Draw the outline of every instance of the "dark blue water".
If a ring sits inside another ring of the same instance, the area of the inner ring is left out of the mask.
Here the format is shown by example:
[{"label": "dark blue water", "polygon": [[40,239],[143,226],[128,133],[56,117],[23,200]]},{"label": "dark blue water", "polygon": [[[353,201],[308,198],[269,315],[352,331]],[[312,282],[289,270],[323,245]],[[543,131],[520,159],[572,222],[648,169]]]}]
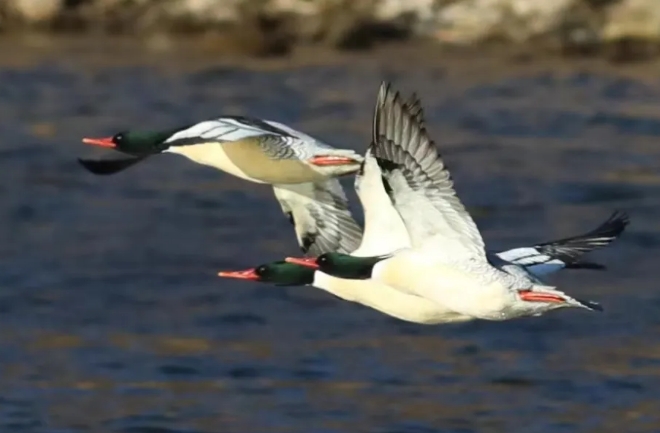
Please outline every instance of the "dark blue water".
[{"label": "dark blue water", "polygon": [[[204,66],[192,72],[174,72],[147,67],[76,68],[65,62],[48,62],[29,67],[0,68],[0,432],[246,433],[279,432],[477,433],[656,432],[660,426],[657,402],[660,385],[660,292],[655,281],[660,233],[660,84],[606,74],[542,72],[476,83],[456,81],[432,66],[390,71],[367,63],[258,70],[225,66]],[[603,302],[605,314],[565,310],[536,319],[432,327],[407,324],[310,288],[284,288],[216,278],[216,271],[249,267],[298,252],[292,232],[267,186],[250,184],[174,156],[159,156],[114,177],[94,177],[76,164],[76,157],[102,154],[80,143],[82,136],[104,136],[129,127],[168,127],[221,114],[248,114],[285,122],[338,146],[365,149],[376,90],[382,77],[394,78],[398,87],[421,94],[432,132],[452,170],[460,194],[493,248],[507,248],[590,231],[618,207],[629,212],[633,222],[620,241],[590,257],[609,266],[608,272],[566,271],[549,281],[577,296]]]}]

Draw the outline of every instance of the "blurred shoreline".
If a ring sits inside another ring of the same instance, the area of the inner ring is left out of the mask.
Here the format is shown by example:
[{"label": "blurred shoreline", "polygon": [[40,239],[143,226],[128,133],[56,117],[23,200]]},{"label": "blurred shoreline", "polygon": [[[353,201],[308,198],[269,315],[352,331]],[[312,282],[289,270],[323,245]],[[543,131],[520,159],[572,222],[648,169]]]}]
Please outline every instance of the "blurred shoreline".
[{"label": "blurred shoreline", "polygon": [[536,50],[528,46],[482,46],[466,48],[447,47],[426,41],[414,40],[382,44],[370,50],[346,51],[326,47],[304,46],[297,47],[286,55],[269,57],[251,56],[236,50],[228,50],[214,38],[193,36],[141,38],[121,36],[94,36],[83,38],[66,35],[53,35],[37,32],[26,32],[0,37],[0,66],[7,68],[31,68],[36,66],[53,64],[93,71],[106,68],[140,66],[157,68],[162,73],[176,73],[215,69],[220,73],[222,68],[244,68],[252,70],[283,70],[314,66],[349,65],[370,69],[379,68],[384,79],[392,79],[387,75],[405,74],[420,71],[467,85],[496,80],[512,76],[542,73],[571,74],[578,72],[623,76],[654,83],[660,73],[660,59],[629,63],[617,63],[601,57],[571,57]]},{"label": "blurred shoreline", "polygon": [[241,58],[311,58],[313,54],[334,59],[336,51],[348,53],[367,53],[394,45],[423,46],[430,50],[448,50],[469,55],[501,53],[519,63],[531,58],[594,59],[616,64],[643,63],[655,60],[660,52],[660,2],[652,0],[291,0],[8,0],[0,4],[0,41],[5,44],[18,40],[34,45],[53,44],[68,40],[106,44],[110,41],[127,41],[151,52],[167,52],[184,48],[194,53]]}]

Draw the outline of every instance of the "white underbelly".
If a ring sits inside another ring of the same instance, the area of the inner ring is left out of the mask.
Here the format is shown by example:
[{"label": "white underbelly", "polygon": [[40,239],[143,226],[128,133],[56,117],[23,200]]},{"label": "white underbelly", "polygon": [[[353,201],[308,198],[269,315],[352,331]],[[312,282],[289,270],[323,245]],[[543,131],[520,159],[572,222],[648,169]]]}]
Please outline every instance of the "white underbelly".
[{"label": "white underbelly", "polygon": [[203,165],[212,167],[243,179],[258,183],[267,183],[261,180],[251,177],[240,168],[226,153],[221,143],[207,143],[198,145],[178,146],[169,148],[167,152],[178,154],[183,156],[196,163]]},{"label": "white underbelly", "polygon": [[348,280],[336,278],[317,273],[317,279],[314,284],[318,288],[329,292],[345,300],[361,304],[393,317],[409,322],[425,324],[436,324],[469,321],[471,317],[456,313],[436,303],[424,298],[402,292],[398,290],[373,280]]},{"label": "white underbelly", "polygon": [[510,301],[511,294],[503,285],[496,281],[487,283],[479,276],[451,265],[438,263],[425,263],[413,255],[404,254],[382,262],[383,266],[379,268],[375,277],[382,282],[395,288],[430,300],[451,311],[482,319],[497,319],[502,311]]},{"label": "white underbelly", "polygon": [[244,140],[240,142],[216,143],[206,143],[202,144],[171,147],[166,151],[183,155],[192,161],[200,164],[213,167],[243,179],[258,183],[275,184],[294,184],[317,181],[325,178],[322,174],[314,170],[307,164],[295,158],[276,159],[266,155],[260,145],[255,141]]}]

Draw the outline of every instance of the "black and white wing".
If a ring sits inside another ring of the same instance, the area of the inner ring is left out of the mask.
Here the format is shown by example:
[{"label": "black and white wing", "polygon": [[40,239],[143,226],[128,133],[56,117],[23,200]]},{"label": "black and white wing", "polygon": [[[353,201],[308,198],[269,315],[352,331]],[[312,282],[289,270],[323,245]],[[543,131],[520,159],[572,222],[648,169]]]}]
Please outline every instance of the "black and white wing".
[{"label": "black and white wing", "polygon": [[256,118],[241,116],[223,116],[218,118],[204,121],[179,129],[170,136],[165,142],[171,145],[182,144],[188,142],[193,143],[200,142],[230,142],[243,140],[249,138],[268,135],[277,136],[284,138],[299,138],[293,132],[291,128],[282,128],[280,124]]},{"label": "black and white wing", "polygon": [[362,237],[362,229],[354,219],[348,207],[348,200],[342,187],[338,180],[333,178],[317,182],[297,184],[273,185],[275,195],[279,202],[283,211],[294,226],[299,245],[306,255],[314,257],[327,252],[339,252],[348,254],[359,247]]},{"label": "black and white wing", "polygon": [[416,120],[414,115],[402,100],[399,93],[391,89],[390,84],[382,83],[380,90],[373,123],[372,143],[369,150],[376,158],[381,169],[385,189],[406,226],[413,246],[432,245],[435,252],[454,257],[479,257],[486,261],[484,242],[476,225],[456,194],[450,174],[434,143],[429,137],[425,128]]},{"label": "black and white wing", "polygon": [[595,229],[584,234],[539,244],[529,247],[514,248],[497,254],[500,259],[523,267],[538,278],[565,268],[572,269],[604,269],[604,266],[596,263],[581,260],[582,256],[591,251],[608,245],[621,235],[629,223],[629,216],[624,212],[616,211],[608,219]]},{"label": "black and white wing", "polygon": [[306,160],[320,154],[353,158],[358,162],[362,160],[361,156],[349,149],[337,149],[309,135],[278,122],[243,116],[223,116],[218,118],[201,122],[179,130],[170,136],[166,141],[167,145],[174,146],[211,143],[246,142],[254,142],[260,145],[264,153],[274,159],[295,159]]},{"label": "black and white wing", "polygon": [[247,116],[224,116],[214,119],[206,120],[187,127],[181,128],[171,135],[165,142],[170,146],[196,145],[200,144],[215,143],[241,142],[245,141],[254,142],[260,145],[266,154],[275,159],[296,159],[298,156],[295,149],[307,136],[281,124]]},{"label": "black and white wing", "polygon": [[[412,93],[409,99],[404,105],[405,108],[420,126],[425,126],[425,117],[421,101],[416,93]],[[355,188],[359,190],[362,177],[365,173],[365,163],[367,159],[375,161],[373,156],[368,147],[363,161],[358,172],[356,173],[355,184]],[[378,172],[380,172],[378,168]]]},{"label": "black and white wing", "polygon": [[78,162],[88,171],[96,175],[111,175],[124,170],[146,159],[148,156],[138,156],[140,157],[120,158],[110,158],[95,160],[90,159],[78,158]]},{"label": "black and white wing", "polygon": [[[410,246],[410,240],[406,229],[397,210],[393,207],[392,203],[383,186],[381,170],[374,156],[368,149],[359,170],[356,174],[354,186],[364,210],[364,230],[362,242],[359,248],[359,255],[379,255]],[[424,121],[424,115],[420,100],[416,94],[412,94],[405,105],[421,125]]]}]

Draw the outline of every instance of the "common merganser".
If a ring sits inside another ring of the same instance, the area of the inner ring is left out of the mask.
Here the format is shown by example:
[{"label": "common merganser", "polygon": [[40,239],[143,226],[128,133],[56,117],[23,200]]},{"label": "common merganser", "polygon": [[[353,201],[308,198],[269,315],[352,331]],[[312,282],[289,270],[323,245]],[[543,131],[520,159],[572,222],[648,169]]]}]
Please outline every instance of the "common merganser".
[{"label": "common merganser", "polygon": [[[347,263],[343,263],[344,254],[329,252],[315,258],[288,258],[284,261],[277,261],[238,271],[224,271],[218,273],[221,277],[241,279],[273,284],[277,286],[300,286],[309,285],[330,293],[344,300],[361,304],[398,319],[419,324],[435,324],[464,322],[475,318],[456,313],[428,299],[398,290],[374,280],[353,279],[371,271],[371,262],[367,261],[367,267],[358,266],[351,260]],[[616,212],[597,228],[585,234],[526,247],[513,248],[496,254],[505,264],[522,267],[538,277],[552,273],[564,268],[573,269],[604,269],[604,265],[580,260],[588,252],[607,245],[617,238],[624,230],[628,222],[628,217],[624,213]],[[372,250],[365,234],[359,249],[373,251],[382,251],[385,255],[389,250],[384,244],[389,236],[383,235],[377,247]],[[359,256],[360,251],[355,251],[350,257]],[[375,227],[367,222],[364,229]],[[397,232],[393,223],[393,233]],[[389,239],[397,240],[396,236]]]},{"label": "common merganser", "polygon": [[152,155],[162,153],[180,154],[197,163],[213,167],[233,175],[256,183],[277,184],[293,184],[317,181],[353,173],[358,170],[363,157],[352,150],[334,148],[308,135],[277,122],[241,116],[225,116],[178,128],[160,131],[124,131],[107,138],[83,138],[84,143],[115,150],[133,156],[127,159],[95,160],[79,159],[80,163],[92,173],[103,175],[119,172]]},{"label": "common merganser", "polygon": [[[372,142],[369,148],[381,170],[383,186],[391,202],[403,221],[411,241],[411,247],[367,257],[333,253],[323,255],[313,262],[323,271],[346,278],[359,278],[379,281],[402,292],[424,298],[458,314],[486,320],[504,320],[522,316],[539,315],[547,311],[564,307],[580,307],[592,310],[602,310],[599,304],[573,298],[551,286],[543,285],[533,273],[521,266],[486,252],[483,240],[474,222],[456,195],[450,175],[425,129],[401,100],[400,95],[384,82],[380,90],[374,121]],[[311,258],[297,263],[310,265]],[[623,216],[623,229],[628,219]],[[295,258],[286,260],[296,262]]]},{"label": "common merganser", "polygon": [[[218,273],[221,277],[241,279],[275,284],[277,286],[300,286],[309,285],[328,292],[344,300],[361,304],[398,319],[419,324],[429,324],[453,323],[472,320],[472,317],[455,313],[428,299],[403,292],[374,280],[359,280],[334,277],[337,265],[339,274],[348,272],[347,276],[353,278],[360,275],[361,268],[353,268],[354,262],[349,262],[346,266],[342,265],[342,258],[340,254],[326,253],[318,258],[322,266],[316,264],[317,259],[293,259],[293,262],[278,261],[239,271],[225,271]],[[603,269],[603,265],[580,261],[582,255],[594,249],[607,245],[622,233],[627,223],[626,214],[614,213],[611,217],[597,228],[586,234],[527,247],[516,248],[497,253],[498,258],[508,257],[505,262],[524,267],[535,275],[540,276],[565,268]]]},{"label": "common merganser", "polygon": [[[210,166],[253,182],[271,184],[283,211],[294,225],[299,245],[304,253],[315,256],[328,251],[352,252],[359,245],[362,231],[348,211],[348,201],[340,184],[336,177],[357,172],[363,157],[354,151],[334,148],[308,135],[277,122],[238,116],[224,116],[219,118],[183,127],[160,131],[126,131],[104,138],[84,138],[85,143],[115,150],[132,156],[131,158],[94,160],[78,159],[88,171],[98,175],[108,175],[120,172],[150,156],[161,153],[174,153],[182,155],[197,163]],[[337,230],[338,223],[342,223],[342,231]]]},{"label": "common merganser", "polygon": [[310,285],[330,293],[341,299],[367,306],[380,312],[404,321],[427,325],[443,323],[460,322],[473,319],[468,316],[457,314],[447,309],[439,308],[438,304],[414,295],[407,294],[376,281],[351,280],[336,278],[322,272],[317,271],[307,266],[281,261],[276,261],[240,271],[224,271],[217,274],[222,277],[249,280],[267,283],[272,283],[278,286],[295,286]]}]

